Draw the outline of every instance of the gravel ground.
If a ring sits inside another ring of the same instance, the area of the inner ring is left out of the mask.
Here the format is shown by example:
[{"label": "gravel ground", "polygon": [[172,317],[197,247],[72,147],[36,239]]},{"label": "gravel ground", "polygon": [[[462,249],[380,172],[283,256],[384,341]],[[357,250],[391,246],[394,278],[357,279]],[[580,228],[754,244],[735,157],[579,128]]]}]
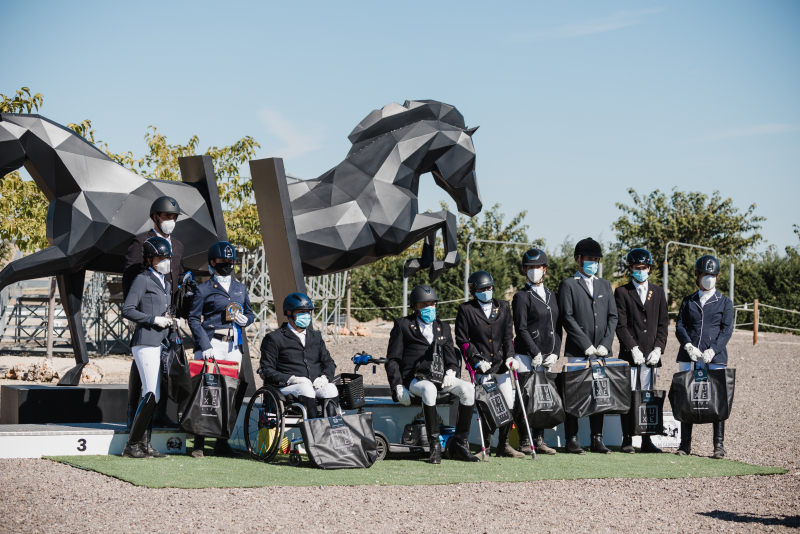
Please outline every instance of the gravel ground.
[{"label": "gravel ground", "polygon": [[[539,532],[599,532],[656,530],[666,532],[682,532],[703,530],[749,532],[775,531],[800,528],[800,444],[800,397],[794,372],[800,364],[800,337],[776,334],[759,334],[759,345],[753,348],[751,335],[737,332],[729,345],[730,365],[737,369],[737,386],[732,417],[726,425],[726,445],[729,459],[789,469],[789,474],[779,476],[668,480],[617,480],[547,481],[512,484],[494,483],[407,487],[335,487],[186,490],[138,488],[115,479],[43,460],[0,460],[0,531],[14,532],[123,530],[133,532],[212,530],[240,531],[285,530],[340,532],[369,529],[390,532],[447,530],[495,532],[518,531],[533,523]],[[348,338],[331,349],[340,371],[350,371],[349,357],[362,350],[383,357],[388,339],[380,332],[369,338]],[[693,453],[708,456],[712,450],[710,425],[696,427]],[[659,388],[668,389],[678,345],[671,333]],[[370,368],[365,375],[367,383],[386,383],[382,369],[374,376]],[[569,513],[559,513],[569,503]],[[469,503],[468,507],[452,504],[457,502]]]}]

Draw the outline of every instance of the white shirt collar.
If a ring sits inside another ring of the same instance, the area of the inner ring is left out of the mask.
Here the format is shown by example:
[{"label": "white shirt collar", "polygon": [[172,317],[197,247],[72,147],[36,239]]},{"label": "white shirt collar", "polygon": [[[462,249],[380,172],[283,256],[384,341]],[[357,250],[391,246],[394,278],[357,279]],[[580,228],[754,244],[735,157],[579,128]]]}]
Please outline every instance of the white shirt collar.
[{"label": "white shirt collar", "polygon": [[580,277],[581,278],[590,282],[590,283],[596,279],[596,276],[592,275],[593,276],[588,277],[579,271],[577,271],[575,275],[576,278]]},{"label": "white shirt collar", "polygon": [[232,277],[232,275],[226,276],[221,276],[216,274],[215,273],[214,278],[226,291],[229,291],[231,283]]},{"label": "white shirt collar", "polygon": [[433,342],[433,323],[426,323],[419,318],[417,318],[417,322],[419,326],[420,330],[422,334],[428,342],[429,344]]},{"label": "white shirt collar", "polygon": [[156,236],[161,237],[165,239],[171,244],[171,239],[170,235],[162,234],[158,229],[154,227],[153,230],[156,235]]},{"label": "white shirt collar", "polygon": [[493,306],[493,302],[491,301],[487,302],[483,302],[479,300],[478,301],[478,302],[487,318],[489,318],[491,314],[491,311]]},{"label": "white shirt collar", "polygon": [[166,288],[165,281],[165,275],[157,271],[151,267],[148,269],[157,276],[163,288]]},{"label": "white shirt collar", "polygon": [[287,324],[291,332],[298,337],[302,345],[305,346],[307,329],[305,329],[301,332],[294,328],[294,326],[290,323],[292,322],[287,321]]},{"label": "white shirt collar", "polygon": [[713,296],[715,295],[716,289],[708,290],[698,289],[698,293],[699,299],[701,306],[704,306],[707,301]]}]

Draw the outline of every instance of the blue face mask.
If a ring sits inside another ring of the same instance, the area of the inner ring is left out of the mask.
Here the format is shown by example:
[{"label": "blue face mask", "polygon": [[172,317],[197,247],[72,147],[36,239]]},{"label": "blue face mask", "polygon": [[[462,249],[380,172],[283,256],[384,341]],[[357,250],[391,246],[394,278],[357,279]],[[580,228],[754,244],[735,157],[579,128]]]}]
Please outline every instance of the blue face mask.
[{"label": "blue face mask", "polygon": [[311,315],[308,313],[301,313],[296,315],[294,321],[296,325],[300,328],[305,328],[309,326],[311,322]]},{"label": "blue face mask", "polygon": [[634,270],[632,274],[632,275],[638,282],[642,283],[648,279],[649,275],[648,271],[642,270]]},{"label": "blue face mask", "polygon": [[599,266],[598,262],[588,261],[583,261],[583,271],[587,276],[591,276],[595,275],[598,271]]},{"label": "blue face mask", "polygon": [[486,303],[491,301],[492,299],[493,294],[493,290],[486,290],[488,291],[478,292],[475,293],[475,297],[482,302]]},{"label": "blue face mask", "polygon": [[423,308],[420,312],[420,316],[421,320],[427,324],[432,323],[436,318],[436,306],[428,306],[430,307]]}]

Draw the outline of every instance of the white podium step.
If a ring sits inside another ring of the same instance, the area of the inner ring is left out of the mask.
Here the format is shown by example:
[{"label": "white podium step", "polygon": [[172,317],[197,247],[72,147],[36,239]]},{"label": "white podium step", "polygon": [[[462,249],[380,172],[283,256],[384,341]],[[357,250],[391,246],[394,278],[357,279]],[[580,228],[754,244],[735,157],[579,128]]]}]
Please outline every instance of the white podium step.
[{"label": "white podium step", "polygon": [[[43,456],[90,455],[121,455],[129,435],[124,423],[86,423],[82,424],[22,424],[0,425],[0,458],[39,458]],[[186,452],[186,435],[183,431],[166,429],[153,429],[151,443],[157,451],[169,454],[181,454]]]}]

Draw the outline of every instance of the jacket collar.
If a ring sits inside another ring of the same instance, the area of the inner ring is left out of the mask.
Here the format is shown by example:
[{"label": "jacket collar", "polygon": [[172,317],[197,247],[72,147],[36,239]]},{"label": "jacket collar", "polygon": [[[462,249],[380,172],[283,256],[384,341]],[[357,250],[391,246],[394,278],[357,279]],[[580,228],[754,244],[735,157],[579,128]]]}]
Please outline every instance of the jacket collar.
[{"label": "jacket collar", "polygon": [[547,306],[551,297],[552,293],[547,287],[543,286],[546,298],[543,300],[538,294],[533,287],[533,285],[526,281],[526,291],[530,293],[533,297],[541,302],[544,302]]},{"label": "jacket collar", "polygon": [[[715,303],[721,298],[721,293],[715,287],[714,294],[706,302],[706,306],[710,304]],[[692,295],[691,299],[695,301],[701,308],[703,307],[700,303],[700,291],[698,290]]]},{"label": "jacket collar", "polygon": [[[299,344],[302,345],[299,339],[291,330],[287,322],[283,322],[280,327],[281,333],[286,337],[295,341]],[[315,330],[310,326],[305,329],[306,339],[306,346],[308,346],[309,342],[312,338],[314,334]]]},{"label": "jacket collar", "polygon": [[[594,296],[590,292],[587,284],[585,281],[587,278],[583,276],[579,271],[573,276],[579,286],[583,288],[583,289],[590,298],[590,299],[594,300]],[[592,276],[591,278],[593,282],[598,281],[596,277]]]},{"label": "jacket collar", "polygon": [[497,300],[493,298],[491,302],[492,306],[492,311],[489,318],[486,318],[482,307],[482,302],[476,298],[472,298],[470,302],[476,311],[480,312],[480,317],[487,320],[494,321],[499,315],[499,304]]},{"label": "jacket collar", "polygon": [[166,278],[166,274],[164,277],[164,283],[162,284],[161,280],[157,279],[157,275],[155,275],[148,267],[144,272],[153,282],[157,286],[166,294],[168,294],[171,288],[169,286],[169,282]]}]

